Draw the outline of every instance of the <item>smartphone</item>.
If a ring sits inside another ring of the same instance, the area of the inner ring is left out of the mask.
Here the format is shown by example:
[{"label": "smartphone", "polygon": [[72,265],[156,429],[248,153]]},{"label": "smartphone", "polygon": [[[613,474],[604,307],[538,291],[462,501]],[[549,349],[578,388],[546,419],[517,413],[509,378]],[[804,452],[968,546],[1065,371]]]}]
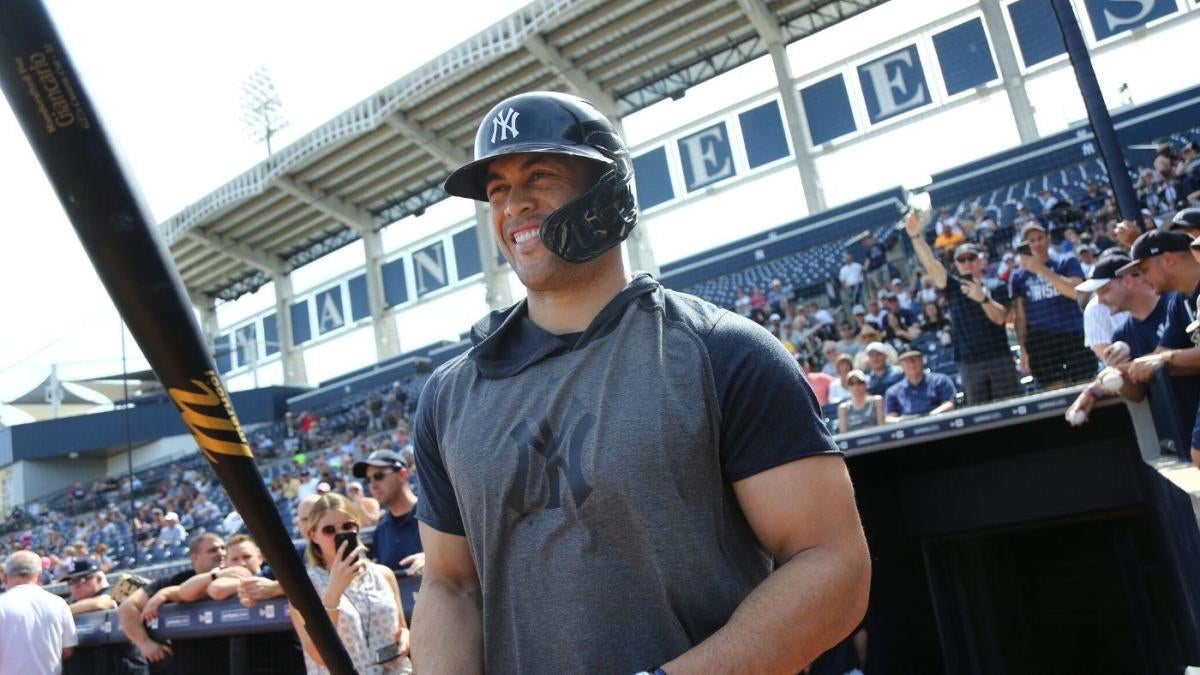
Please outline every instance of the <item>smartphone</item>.
[{"label": "smartphone", "polygon": [[349,542],[342,553],[342,558],[345,559],[354,551],[359,547],[359,542],[357,532],[339,532],[334,535],[335,550],[341,547],[343,542]]},{"label": "smartphone", "polygon": [[1016,247],[1017,253],[1021,255],[1032,256],[1032,252],[1030,244],[1027,242],[1023,242]]},{"label": "smartphone", "polygon": [[400,657],[400,644],[397,642],[385,647],[377,649],[376,654],[376,664],[382,664]]}]

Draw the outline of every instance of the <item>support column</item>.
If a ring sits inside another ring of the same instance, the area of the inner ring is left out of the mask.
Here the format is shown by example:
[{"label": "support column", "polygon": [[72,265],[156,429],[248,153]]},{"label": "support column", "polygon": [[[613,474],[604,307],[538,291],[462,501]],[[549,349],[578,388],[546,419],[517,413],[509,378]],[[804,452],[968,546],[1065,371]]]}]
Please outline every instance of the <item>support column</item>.
[{"label": "support column", "polygon": [[294,292],[289,273],[274,273],[272,277],[275,293],[276,318],[278,345],[282,358],[285,385],[307,385],[307,377],[303,351],[294,344],[294,334],[291,313],[291,306],[294,300]]},{"label": "support column", "polygon": [[382,278],[383,250],[381,234],[378,230],[364,228],[360,232],[364,246],[368,297],[377,354],[377,360],[382,360],[401,353],[400,342],[394,317],[386,313],[386,301]]},{"label": "support column", "polygon": [[189,292],[190,299],[199,312],[201,329],[204,336],[206,345],[210,352],[214,350],[219,331],[219,327],[215,307],[215,297],[204,293],[194,292]]},{"label": "support column", "polygon": [[476,225],[475,230],[484,276],[486,295],[486,301],[490,310],[501,309],[512,305],[512,295],[508,272],[497,260],[498,249],[491,221],[490,207],[486,203],[475,201]]},{"label": "support column", "polygon": [[786,51],[786,42],[777,16],[768,8],[763,0],[738,0],[738,4],[750,20],[767,46],[772,60],[783,105],[785,118],[792,141],[795,164],[799,172],[807,210],[810,214],[823,211],[826,206],[821,184],[810,149],[812,144],[802,103]]},{"label": "support column", "polygon": [[1029,99],[1025,86],[1025,78],[1021,73],[1014,46],[1010,37],[999,0],[981,0],[980,5],[987,31],[990,36],[997,59],[1000,73],[1022,144],[1037,140],[1040,136],[1036,124],[1034,109]]}]

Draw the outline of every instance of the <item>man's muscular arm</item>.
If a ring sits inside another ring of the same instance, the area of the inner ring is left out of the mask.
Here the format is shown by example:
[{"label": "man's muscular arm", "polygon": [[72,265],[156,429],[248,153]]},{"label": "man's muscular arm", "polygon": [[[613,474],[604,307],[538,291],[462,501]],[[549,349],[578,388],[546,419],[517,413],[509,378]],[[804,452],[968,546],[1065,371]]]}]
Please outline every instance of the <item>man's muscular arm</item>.
[{"label": "man's muscular arm", "polygon": [[[706,672],[797,672],[854,630],[866,612],[871,573],[869,556],[848,473],[842,457],[827,455],[796,460],[733,483],[735,495],[758,539],[782,566],[745,598],[725,626],[691,650],[661,667],[672,675]],[[796,514],[815,514],[803,518]]]},{"label": "man's muscular arm", "polygon": [[419,525],[422,545],[426,555],[423,580],[414,610],[411,635],[411,656],[415,668],[424,673],[470,674],[483,672],[483,637],[481,595],[478,575],[465,537],[442,532],[421,521]]}]

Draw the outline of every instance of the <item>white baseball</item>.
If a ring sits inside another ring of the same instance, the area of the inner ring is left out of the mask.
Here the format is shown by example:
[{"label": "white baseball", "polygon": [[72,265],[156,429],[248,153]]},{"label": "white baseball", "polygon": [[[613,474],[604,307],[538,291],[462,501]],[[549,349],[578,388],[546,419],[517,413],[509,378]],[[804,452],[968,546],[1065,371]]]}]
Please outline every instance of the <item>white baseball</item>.
[{"label": "white baseball", "polygon": [[1110,392],[1115,393],[1119,392],[1123,383],[1122,374],[1118,371],[1109,369],[1104,371],[1101,375],[1100,382],[1102,388]]},{"label": "white baseball", "polygon": [[1082,410],[1076,409],[1071,411],[1067,415],[1067,420],[1070,425],[1074,427],[1082,426],[1087,420],[1087,414]]},{"label": "white baseball", "polygon": [[1116,341],[1109,346],[1110,358],[1115,361],[1122,361],[1130,356],[1130,346],[1126,343],[1122,341]]}]

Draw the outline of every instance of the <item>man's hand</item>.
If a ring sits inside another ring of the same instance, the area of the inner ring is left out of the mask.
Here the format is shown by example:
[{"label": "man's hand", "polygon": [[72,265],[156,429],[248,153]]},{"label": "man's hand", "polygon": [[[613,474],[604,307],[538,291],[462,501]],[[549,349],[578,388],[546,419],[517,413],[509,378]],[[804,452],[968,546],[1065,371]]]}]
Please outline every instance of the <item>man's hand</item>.
[{"label": "man's hand", "polygon": [[1156,372],[1167,364],[1164,355],[1170,352],[1156,352],[1156,353],[1145,355],[1133,360],[1129,365],[1127,373],[1128,377],[1134,382],[1141,383],[1146,383],[1153,379]]},{"label": "man's hand", "polygon": [[400,649],[399,653],[400,657],[408,656],[410,651],[410,630],[406,627],[400,627],[396,632],[396,639]]},{"label": "man's hand", "polygon": [[1104,348],[1102,355],[1102,359],[1107,366],[1112,367],[1120,366],[1131,361],[1131,357],[1129,347],[1123,343],[1115,342]]},{"label": "man's hand", "polygon": [[406,557],[399,561],[399,565],[407,576],[420,576],[425,566],[425,555],[422,551]]},{"label": "man's hand", "polygon": [[910,237],[917,237],[922,236],[925,228],[925,224],[921,220],[915,209],[910,211],[905,222],[905,230]]},{"label": "man's hand", "polygon": [[136,646],[144,658],[151,663],[157,663],[162,661],[173,655],[172,649],[168,646],[151,639],[136,644]]},{"label": "man's hand", "polygon": [[160,591],[151,596],[142,612],[141,617],[144,622],[151,621],[158,617],[158,612],[162,605],[168,601],[166,594]]},{"label": "man's hand", "polygon": [[1130,249],[1135,241],[1142,233],[1141,229],[1133,220],[1123,220],[1118,224],[1114,230],[1114,235],[1117,241],[1126,249]]},{"label": "man's hand", "polygon": [[242,578],[240,579],[250,578],[254,576],[252,572],[246,568],[239,565],[234,565],[222,569],[217,573],[217,578]]},{"label": "man's hand", "polygon": [[970,279],[960,285],[962,293],[972,300],[978,303],[982,303],[987,297],[980,282]]},{"label": "man's hand", "polygon": [[1048,270],[1044,262],[1035,256],[1029,255],[1019,254],[1022,266],[1027,270],[1033,273],[1041,275]]},{"label": "man's hand", "polygon": [[256,602],[280,596],[282,592],[279,582],[259,577],[241,578],[238,594],[239,601],[246,608],[252,607]]}]

